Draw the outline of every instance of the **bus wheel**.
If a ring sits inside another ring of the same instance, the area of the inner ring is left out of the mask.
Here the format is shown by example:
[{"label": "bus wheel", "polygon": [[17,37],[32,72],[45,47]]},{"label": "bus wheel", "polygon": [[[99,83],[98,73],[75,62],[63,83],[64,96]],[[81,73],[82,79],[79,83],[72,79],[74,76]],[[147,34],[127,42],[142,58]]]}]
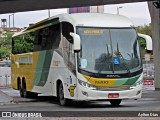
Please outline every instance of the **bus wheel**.
[{"label": "bus wheel", "polygon": [[24,96],[22,89],[21,84],[19,81],[18,86],[19,92],[21,97],[25,97]]},{"label": "bus wheel", "polygon": [[111,101],[110,99],[110,104],[111,102],[112,106],[116,106],[115,107],[120,105],[120,104],[122,100],[123,99],[112,99]]},{"label": "bus wheel", "polygon": [[22,82],[22,93],[24,98],[27,98],[28,97],[28,93],[26,89],[26,83],[24,82]]},{"label": "bus wheel", "polygon": [[60,83],[58,89],[58,94],[60,105],[64,106],[68,104],[68,99],[64,98],[64,91],[62,83]]}]

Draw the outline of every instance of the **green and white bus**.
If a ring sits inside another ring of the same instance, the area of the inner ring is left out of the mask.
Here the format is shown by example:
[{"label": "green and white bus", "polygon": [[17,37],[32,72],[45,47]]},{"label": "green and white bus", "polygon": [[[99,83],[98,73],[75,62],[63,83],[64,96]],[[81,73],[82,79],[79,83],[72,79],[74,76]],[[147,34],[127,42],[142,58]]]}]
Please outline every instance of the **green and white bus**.
[{"label": "green and white bus", "polygon": [[44,20],[27,28],[27,29],[13,36],[12,47],[11,65],[12,75],[12,85],[14,89],[18,89],[22,97],[36,96],[41,93],[58,97],[61,105],[66,105],[73,100],[77,101],[100,100],[108,100],[112,105],[116,106],[120,104],[123,99],[136,99],[141,98],[142,92],[142,64],[138,40],[138,35],[132,22],[126,17],[119,15],[96,13],[78,13],[74,14],[62,14]]}]

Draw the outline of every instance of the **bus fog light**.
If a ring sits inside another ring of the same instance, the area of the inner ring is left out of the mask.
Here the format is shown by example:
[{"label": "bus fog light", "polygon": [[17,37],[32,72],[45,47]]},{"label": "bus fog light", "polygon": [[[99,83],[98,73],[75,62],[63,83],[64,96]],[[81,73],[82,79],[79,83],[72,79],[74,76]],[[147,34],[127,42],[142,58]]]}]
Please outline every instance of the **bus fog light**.
[{"label": "bus fog light", "polygon": [[134,89],[134,88],[139,86],[143,84],[143,81],[141,80],[139,81],[138,81],[131,86],[130,85],[130,89]]},{"label": "bus fog light", "polygon": [[141,92],[141,90],[139,90],[136,95],[139,95]]},{"label": "bus fog light", "polygon": [[84,91],[82,91],[82,93],[83,95],[88,97],[88,93]]}]

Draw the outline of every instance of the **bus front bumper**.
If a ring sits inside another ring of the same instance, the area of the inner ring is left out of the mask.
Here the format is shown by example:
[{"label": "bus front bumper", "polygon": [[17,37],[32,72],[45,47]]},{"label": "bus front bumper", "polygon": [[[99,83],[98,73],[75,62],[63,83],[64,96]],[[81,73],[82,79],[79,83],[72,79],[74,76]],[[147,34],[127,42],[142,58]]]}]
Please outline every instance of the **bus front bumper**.
[{"label": "bus front bumper", "polygon": [[[79,85],[77,86],[78,88],[78,100],[81,101],[96,100],[102,100],[117,99],[136,99],[141,98],[142,94],[142,85],[139,86],[133,89],[121,91],[106,91],[90,90],[89,89],[82,87],[84,86]],[[109,97],[109,94],[118,94],[118,97],[115,98]]]}]

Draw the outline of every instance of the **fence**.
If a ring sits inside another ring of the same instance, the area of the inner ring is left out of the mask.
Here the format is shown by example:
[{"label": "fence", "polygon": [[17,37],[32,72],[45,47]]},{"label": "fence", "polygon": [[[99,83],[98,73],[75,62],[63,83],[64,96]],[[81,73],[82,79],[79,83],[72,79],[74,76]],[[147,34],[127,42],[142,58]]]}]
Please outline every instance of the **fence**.
[{"label": "fence", "polygon": [[150,79],[154,80],[154,64],[148,63],[144,64],[143,65],[143,78],[146,79]]},{"label": "fence", "polygon": [[11,85],[11,68],[9,67],[0,67],[0,87],[10,87]]}]

